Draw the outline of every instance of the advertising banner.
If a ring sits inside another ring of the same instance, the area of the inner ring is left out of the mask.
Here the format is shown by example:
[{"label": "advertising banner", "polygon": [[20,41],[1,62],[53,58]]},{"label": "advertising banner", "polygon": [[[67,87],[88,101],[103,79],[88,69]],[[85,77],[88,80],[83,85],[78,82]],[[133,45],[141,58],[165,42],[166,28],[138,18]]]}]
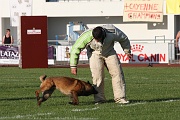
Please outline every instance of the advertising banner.
[{"label": "advertising banner", "polygon": [[55,49],[54,46],[49,46],[48,49],[48,59],[54,59],[54,53]]},{"label": "advertising banner", "polygon": [[[15,46],[0,46],[0,64],[19,64],[19,48]],[[51,65],[49,64],[53,65],[54,63],[54,49],[56,49],[52,46],[49,46],[48,49],[48,64]]]},{"label": "advertising banner", "polygon": [[162,22],[163,20],[163,0],[124,0],[124,8],[123,21],[126,22],[139,21],[156,22]]},{"label": "advertising banner", "polygon": [[119,60],[120,58],[121,63],[168,63],[168,57],[169,59],[168,54],[169,54],[168,51],[168,43],[150,43],[152,44],[148,43],[131,43],[131,48],[132,58],[129,60],[127,56],[124,53],[119,43],[116,43],[115,45],[115,49],[117,53]]},{"label": "advertising banner", "polygon": [[[56,50],[56,60],[59,61],[70,61],[70,53],[72,46],[58,46],[58,48]],[[79,60],[88,60],[87,54],[87,50],[85,49],[82,51],[81,52],[79,58]]]},{"label": "advertising banner", "polygon": [[19,56],[18,47],[16,47],[10,46],[12,47],[8,46],[0,46],[0,64],[19,64]]},{"label": "advertising banner", "polygon": [[49,46],[48,49],[48,65],[54,65],[54,53],[55,49],[54,46]]},{"label": "advertising banner", "polygon": [[[115,43],[114,49],[116,50],[118,57],[121,63],[168,63],[169,57],[168,47],[168,43],[131,43],[131,49],[132,59],[129,60],[128,58],[122,49],[119,43]],[[57,61],[69,61],[70,59],[70,51],[72,46],[58,46],[58,48],[56,51],[56,55]],[[81,53],[79,59],[80,61],[84,60],[88,60],[87,56],[87,52],[85,48]]]}]

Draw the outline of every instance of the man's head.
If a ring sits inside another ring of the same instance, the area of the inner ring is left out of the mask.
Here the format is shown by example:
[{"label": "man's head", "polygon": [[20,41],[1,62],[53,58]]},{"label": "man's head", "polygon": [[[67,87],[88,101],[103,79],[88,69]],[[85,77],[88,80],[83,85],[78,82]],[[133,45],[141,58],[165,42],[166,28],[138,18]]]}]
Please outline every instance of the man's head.
[{"label": "man's head", "polygon": [[6,33],[9,34],[10,34],[10,29],[6,29]]},{"label": "man's head", "polygon": [[103,28],[99,26],[95,28],[94,28],[92,32],[92,34],[95,40],[99,42],[101,42],[106,36],[105,28],[104,30]]}]

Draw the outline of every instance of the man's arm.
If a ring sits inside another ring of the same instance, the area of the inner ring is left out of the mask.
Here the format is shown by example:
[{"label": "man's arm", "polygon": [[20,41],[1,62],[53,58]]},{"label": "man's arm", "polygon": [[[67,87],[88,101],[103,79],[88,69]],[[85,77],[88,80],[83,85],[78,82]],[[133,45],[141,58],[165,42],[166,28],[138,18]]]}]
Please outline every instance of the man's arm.
[{"label": "man's arm", "polygon": [[76,41],[71,50],[70,57],[70,67],[72,68],[76,68],[78,63],[79,57],[79,55],[82,49],[84,49],[89,42],[91,42],[91,41],[93,38],[92,34],[92,30],[87,30],[89,31],[84,32]]},{"label": "man's arm", "polygon": [[4,44],[5,38],[5,36],[3,36],[2,44]]},{"label": "man's arm", "polygon": [[178,44],[180,36],[180,31],[179,31],[176,36],[176,47],[178,47]]},{"label": "man's arm", "polygon": [[13,36],[12,35],[11,38],[11,46],[14,42]]},{"label": "man's arm", "polygon": [[131,52],[131,47],[130,42],[128,38],[122,31],[117,28],[116,27],[115,37],[115,41],[119,42],[125,53],[126,54],[130,54]]}]

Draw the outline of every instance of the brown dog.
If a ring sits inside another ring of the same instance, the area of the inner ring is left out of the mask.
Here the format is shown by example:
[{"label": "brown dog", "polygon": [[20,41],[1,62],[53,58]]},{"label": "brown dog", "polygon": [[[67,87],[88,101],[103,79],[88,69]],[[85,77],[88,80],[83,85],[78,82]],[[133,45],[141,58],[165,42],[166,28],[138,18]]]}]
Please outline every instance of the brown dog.
[{"label": "brown dog", "polygon": [[[45,75],[41,76],[40,76],[40,81],[42,82],[40,86],[40,89],[35,92],[38,103],[39,107],[40,106],[42,102],[46,101],[51,95],[54,91],[56,89],[60,90],[63,94],[68,95],[69,95],[72,101],[68,103],[75,105],[79,105],[78,96],[88,96],[92,94],[96,94],[98,93],[92,85],[88,82],[90,81],[86,82],[73,78],[65,77],[50,77],[46,78],[47,76]],[[43,95],[41,99],[39,96],[39,93],[42,92]]]}]

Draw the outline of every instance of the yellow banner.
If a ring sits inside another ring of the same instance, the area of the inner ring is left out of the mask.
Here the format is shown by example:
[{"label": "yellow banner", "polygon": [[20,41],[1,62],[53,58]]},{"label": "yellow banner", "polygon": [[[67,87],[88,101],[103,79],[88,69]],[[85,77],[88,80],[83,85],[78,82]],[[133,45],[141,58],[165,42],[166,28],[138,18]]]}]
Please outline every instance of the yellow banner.
[{"label": "yellow banner", "polygon": [[169,14],[180,14],[180,0],[166,0],[166,13]]}]

